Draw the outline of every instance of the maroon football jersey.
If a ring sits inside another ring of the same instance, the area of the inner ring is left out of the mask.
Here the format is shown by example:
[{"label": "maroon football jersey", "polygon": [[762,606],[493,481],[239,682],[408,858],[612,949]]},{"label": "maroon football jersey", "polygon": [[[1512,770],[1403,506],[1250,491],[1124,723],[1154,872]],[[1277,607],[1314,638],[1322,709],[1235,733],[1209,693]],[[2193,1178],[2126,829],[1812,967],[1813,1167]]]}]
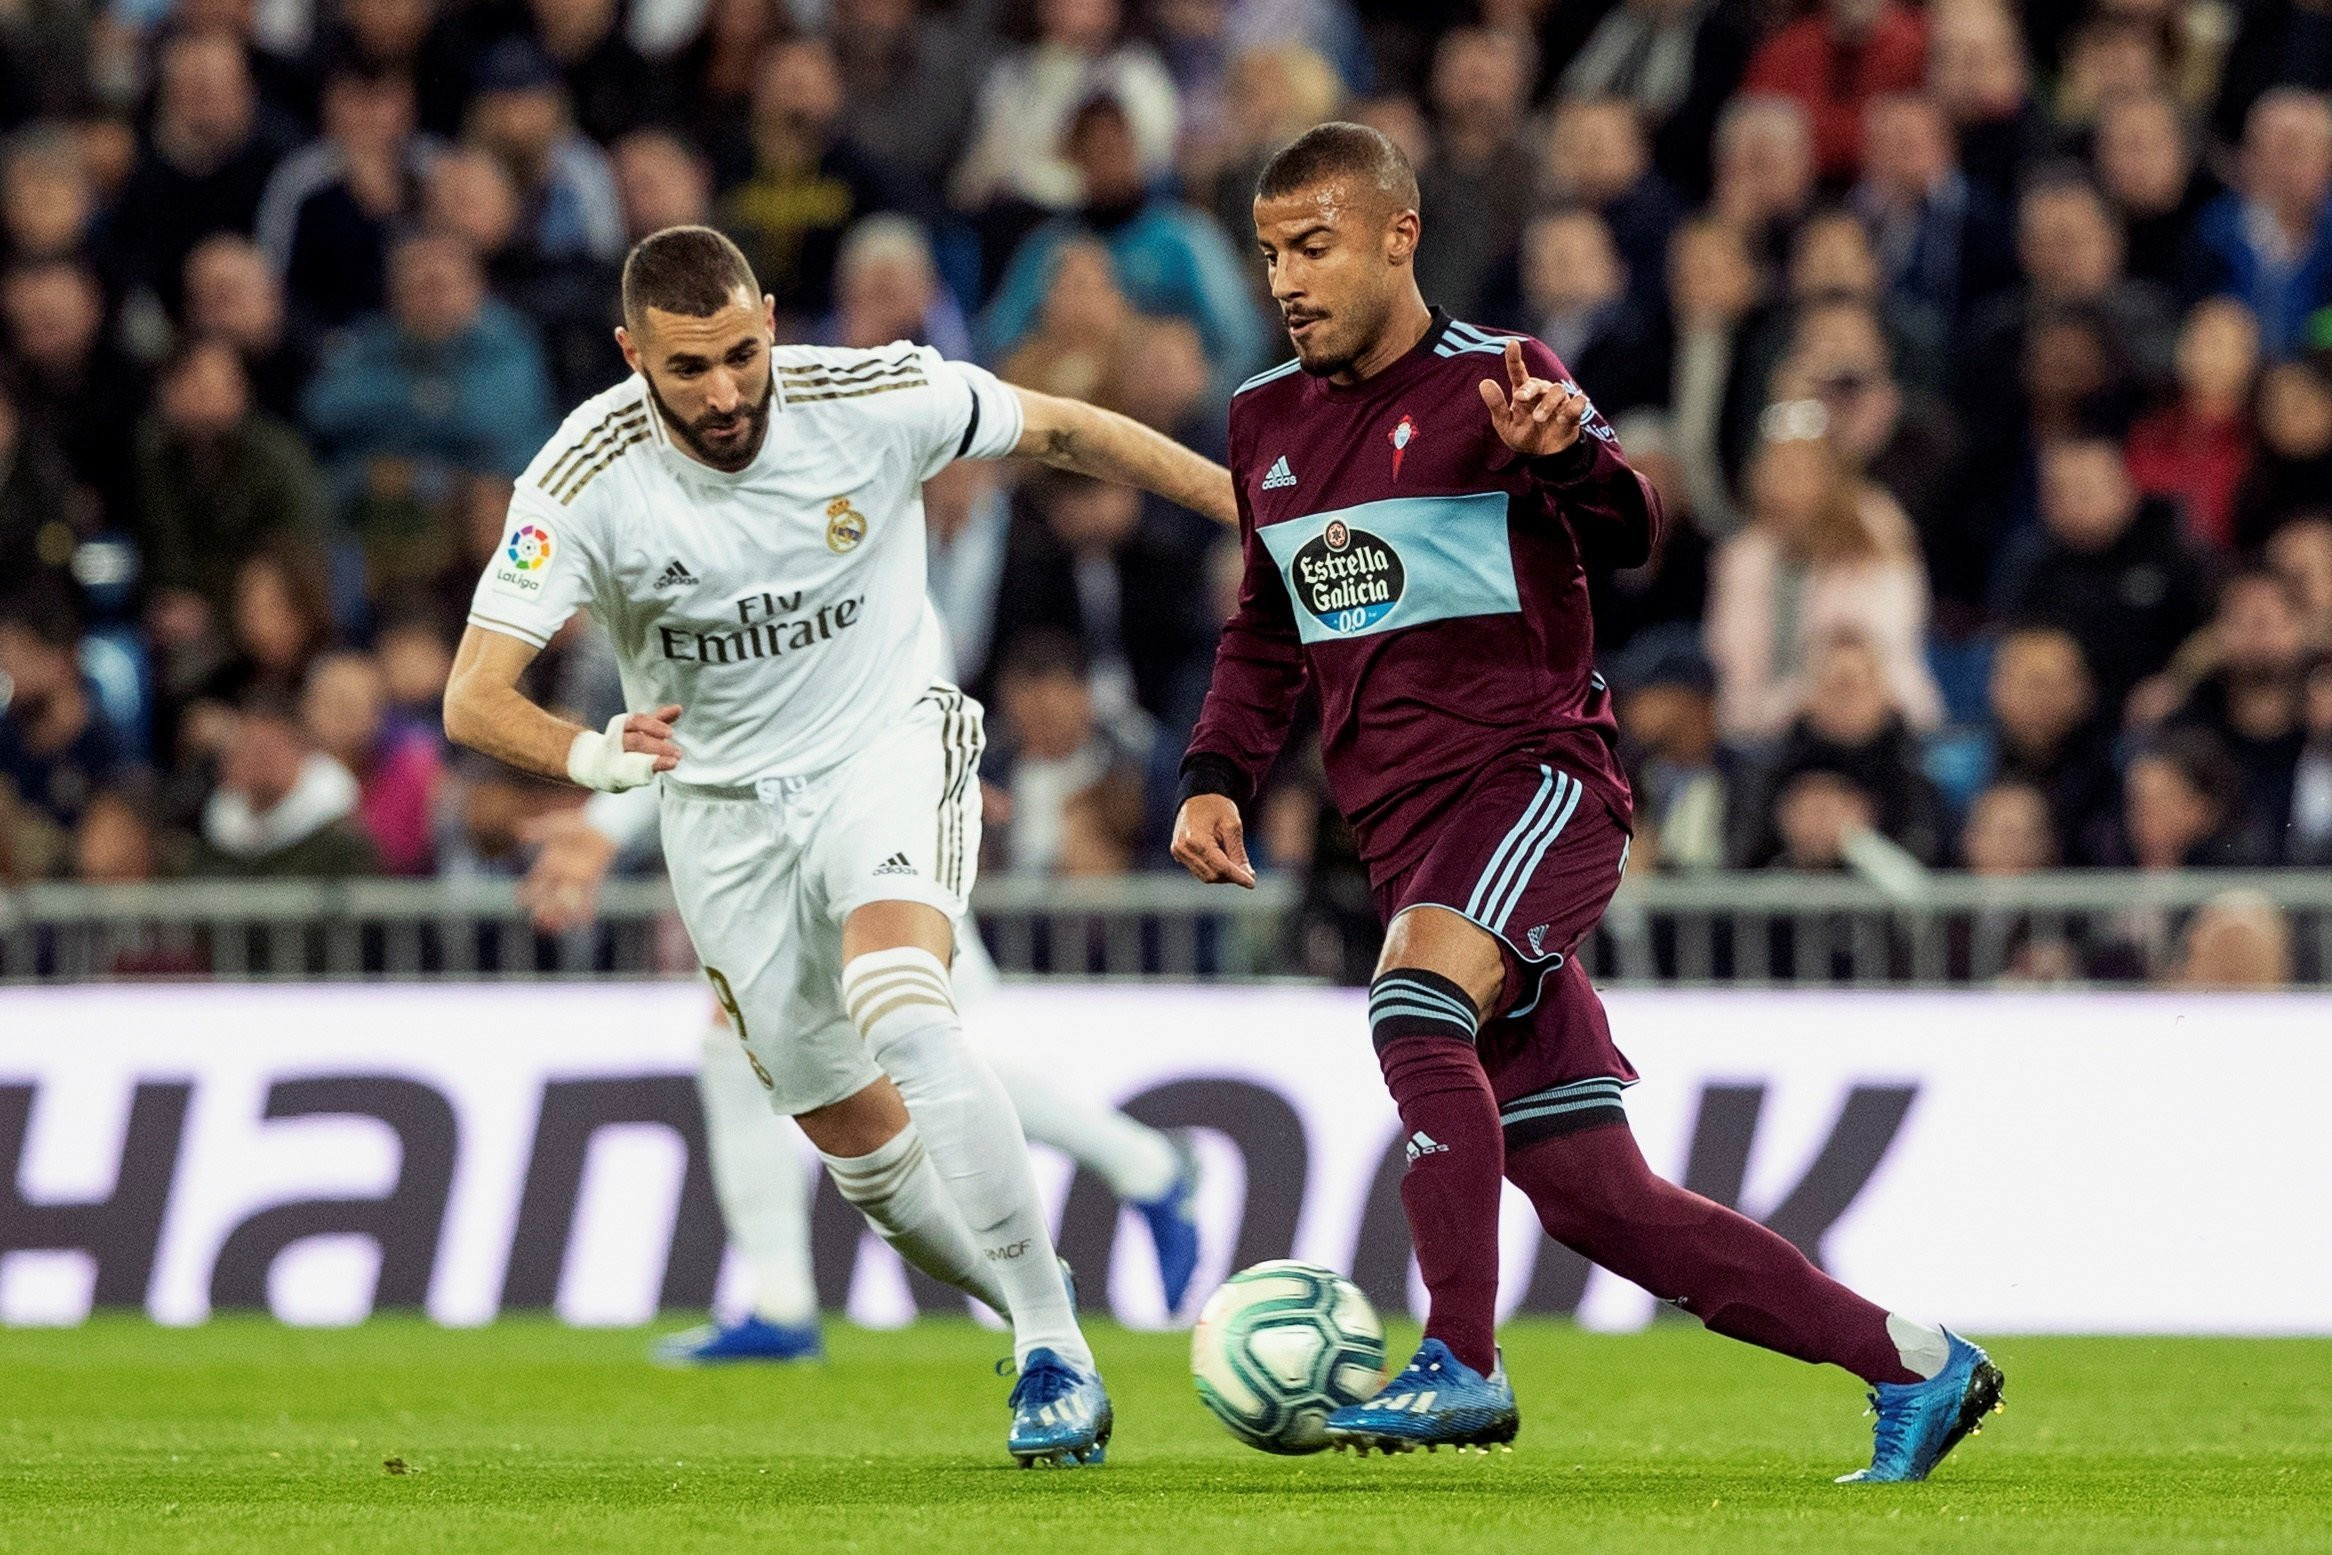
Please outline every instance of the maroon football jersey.
[{"label": "maroon football jersey", "polygon": [[[1184,762],[1185,791],[1250,796],[1277,755],[1307,675],[1318,693],[1327,781],[1378,882],[1414,864],[1470,779],[1496,758],[1527,754],[1574,774],[1627,825],[1632,814],[1607,688],[1595,672],[1585,555],[1627,567],[1649,557],[1661,515],[1655,492],[1626,465],[1609,426],[1591,410],[1577,445],[1544,461],[1519,456],[1498,436],[1477,387],[1487,377],[1506,387],[1505,336],[1454,321],[1439,311],[1417,348],[1366,382],[1344,387],[1287,363],[1244,384],[1230,404],[1230,463],[1240,509],[1245,571],[1238,608],[1221,637],[1209,693]],[[1535,377],[1568,383],[1568,373],[1543,343],[1524,337],[1524,358]]]}]

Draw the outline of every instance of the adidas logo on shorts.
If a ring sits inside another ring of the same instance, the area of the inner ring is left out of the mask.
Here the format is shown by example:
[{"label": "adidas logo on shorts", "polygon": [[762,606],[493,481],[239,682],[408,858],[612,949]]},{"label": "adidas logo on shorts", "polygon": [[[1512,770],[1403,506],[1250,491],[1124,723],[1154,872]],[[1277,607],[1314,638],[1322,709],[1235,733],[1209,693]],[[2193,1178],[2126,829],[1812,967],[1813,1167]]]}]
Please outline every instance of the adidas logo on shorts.
[{"label": "adidas logo on shorts", "polygon": [[695,587],[701,581],[687,569],[684,563],[675,559],[668,566],[651,587],[660,590],[676,587]]},{"label": "adidas logo on shorts", "polygon": [[896,853],[872,871],[875,876],[913,875],[917,872],[903,853]]},{"label": "adidas logo on shorts", "polygon": [[1261,488],[1266,491],[1294,487],[1298,481],[1293,473],[1286,455],[1278,457],[1261,482]]}]

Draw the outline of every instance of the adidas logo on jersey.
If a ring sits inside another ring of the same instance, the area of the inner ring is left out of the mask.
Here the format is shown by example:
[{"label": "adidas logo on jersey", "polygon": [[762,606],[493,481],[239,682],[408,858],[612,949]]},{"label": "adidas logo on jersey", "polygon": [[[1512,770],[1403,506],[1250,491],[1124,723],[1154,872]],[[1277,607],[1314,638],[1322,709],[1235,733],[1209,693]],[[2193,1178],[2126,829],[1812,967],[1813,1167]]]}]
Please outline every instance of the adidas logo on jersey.
[{"label": "adidas logo on jersey", "polygon": [[1406,1143],[1405,1154],[1408,1162],[1413,1164],[1424,1156],[1435,1153],[1448,1153],[1448,1147],[1438,1142],[1422,1130],[1417,1130]]},{"label": "adidas logo on jersey", "polygon": [[1293,487],[1298,483],[1287,458],[1283,453],[1273,464],[1261,482],[1261,488],[1266,491]]},{"label": "adidas logo on jersey", "polygon": [[872,871],[875,876],[913,875],[916,871],[914,867],[903,853],[896,853]]},{"label": "adidas logo on jersey", "polygon": [[675,558],[653,584],[653,589],[660,590],[676,587],[695,587],[701,581],[680,561]]}]

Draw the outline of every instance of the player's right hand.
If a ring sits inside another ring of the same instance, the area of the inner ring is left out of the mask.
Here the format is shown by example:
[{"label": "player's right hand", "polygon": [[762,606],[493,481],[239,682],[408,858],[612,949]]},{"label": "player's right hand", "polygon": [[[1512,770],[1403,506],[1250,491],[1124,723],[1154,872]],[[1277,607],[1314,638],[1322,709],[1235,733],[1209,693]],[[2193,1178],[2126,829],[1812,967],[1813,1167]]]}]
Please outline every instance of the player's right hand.
[{"label": "player's right hand", "polygon": [[1171,848],[1172,856],[1204,883],[1234,883],[1252,890],[1257,878],[1244,846],[1243,827],[1236,804],[1221,794],[1199,794],[1185,802],[1177,817]]},{"label": "player's right hand", "polygon": [[683,710],[679,705],[667,705],[651,713],[618,714],[603,732],[585,730],[577,734],[570,748],[567,764],[568,776],[579,786],[606,792],[620,792],[646,784],[655,774],[674,770],[684,753],[672,739],[673,725]]},{"label": "player's right hand", "polygon": [[517,827],[520,840],[541,849],[518,889],[518,899],[541,934],[560,934],[585,925],[595,916],[600,889],[612,866],[617,850],[615,842],[587,822],[580,806],[524,818]]}]

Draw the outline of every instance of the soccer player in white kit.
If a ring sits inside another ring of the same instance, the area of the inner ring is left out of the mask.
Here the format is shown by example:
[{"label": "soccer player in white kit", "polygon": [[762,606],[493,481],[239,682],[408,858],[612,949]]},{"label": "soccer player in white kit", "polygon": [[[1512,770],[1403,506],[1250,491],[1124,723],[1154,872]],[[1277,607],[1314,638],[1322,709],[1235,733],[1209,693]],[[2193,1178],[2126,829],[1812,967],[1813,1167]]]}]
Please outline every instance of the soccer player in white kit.
[{"label": "soccer player in white kit", "polygon": [[[774,346],[774,312],[736,246],[708,228],[679,226],[643,238],[625,260],[620,344],[635,375],[578,408],[517,483],[507,540],[481,576],[446,695],[448,737],[531,772],[613,792],[660,780],[660,812],[673,890],[696,951],[775,1106],[797,1118],[842,1192],[907,1260],[1009,1317],[1018,1367],[1007,1450],[1021,1463],[1099,1463],[1112,1413],[1051,1243],[1019,1123],[995,1075],[964,1041],[947,971],[977,856],[982,709],[941,677],[939,631],[926,601],[921,482],[955,458],[1018,455],[1147,489],[1223,522],[1234,508],[1228,472],[1122,416],[1003,385],[986,372],[904,343],[873,351]],[[573,612],[586,606],[612,636],[631,712],[589,731],[550,714],[517,689],[523,670]]]},{"label": "soccer player in white kit", "polygon": [[[742,1315],[663,1338],[656,1345],[657,1358],[674,1363],[810,1360],[822,1356],[810,1234],[811,1174],[722,1011],[704,1028],[698,1079],[711,1177],[724,1226],[751,1279],[750,1303]],[[974,1044],[998,1075],[1031,1142],[1051,1145],[1100,1179],[1147,1224],[1156,1247],[1165,1310],[1172,1315],[1182,1304],[1199,1252],[1194,1214],[1197,1162],[1189,1143],[1137,1121],[1096,1098],[1064,1088],[1038,1066],[1014,1061],[1007,1046],[984,1040],[978,1007],[999,979],[969,918],[959,923],[950,986]],[[602,886],[618,859],[652,848],[658,824],[656,789],[647,788],[595,795],[585,805],[536,817],[523,831],[540,849],[519,890],[540,932],[563,933],[591,922]]]}]

